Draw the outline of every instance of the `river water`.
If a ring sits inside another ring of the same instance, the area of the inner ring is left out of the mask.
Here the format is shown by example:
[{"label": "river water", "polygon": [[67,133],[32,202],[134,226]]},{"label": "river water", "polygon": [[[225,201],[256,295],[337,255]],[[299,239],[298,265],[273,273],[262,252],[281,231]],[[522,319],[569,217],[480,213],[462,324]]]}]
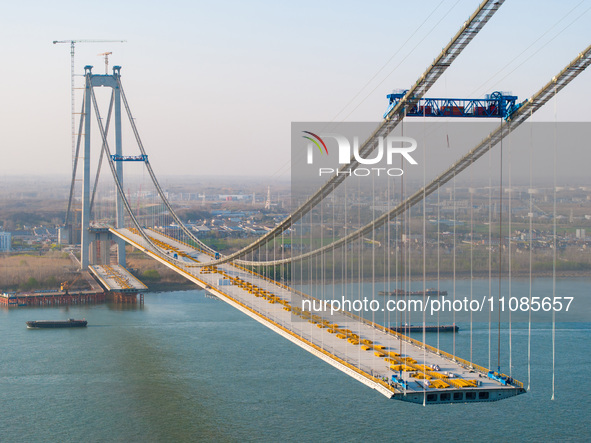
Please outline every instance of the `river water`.
[{"label": "river water", "polygon": [[[423,406],[390,400],[321,361],[218,299],[207,298],[201,290],[145,294],[145,307],[122,308],[113,304],[61,307],[0,309],[0,441],[70,441],[111,442],[216,440],[298,441],[321,440],[332,441],[447,440],[472,441],[589,441],[591,349],[591,318],[557,324],[555,398],[552,402],[552,329],[549,323],[533,323],[531,389],[527,394],[500,402]],[[512,323],[511,356],[508,350],[508,323],[501,324],[503,372],[509,373],[509,356],[512,362],[511,375],[527,384],[527,323]],[[591,312],[591,279],[570,279],[557,281],[557,291],[577,293],[578,311]],[[87,318],[87,329],[27,330],[25,320]],[[489,332],[487,323],[475,323],[472,334],[474,362],[487,366],[489,356]],[[461,330],[456,336],[457,355],[469,358],[470,326],[460,323]],[[441,334],[440,346],[451,352],[452,338]],[[493,329],[493,367],[497,362],[496,333]],[[552,280],[539,278],[535,283],[547,288]],[[431,334],[427,342],[435,344],[436,336]],[[517,284],[513,291],[526,291]]]}]

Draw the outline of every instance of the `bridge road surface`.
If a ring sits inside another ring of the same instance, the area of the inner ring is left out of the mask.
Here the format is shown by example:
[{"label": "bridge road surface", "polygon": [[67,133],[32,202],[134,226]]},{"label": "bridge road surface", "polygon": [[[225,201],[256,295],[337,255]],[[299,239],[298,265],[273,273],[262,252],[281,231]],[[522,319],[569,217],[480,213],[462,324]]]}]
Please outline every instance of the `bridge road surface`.
[{"label": "bridge road surface", "polygon": [[149,289],[128,271],[120,265],[90,265],[89,269],[103,285],[108,291],[123,293],[135,293]]},{"label": "bridge road surface", "polygon": [[[302,300],[312,298],[305,294],[230,263],[219,265],[213,268],[195,266],[196,262],[204,263],[214,260],[211,256],[153,230],[145,231],[166,253],[152,251],[143,237],[133,230],[110,228],[111,232],[148,255],[179,273],[214,295],[316,356],[387,397],[422,404],[426,395],[426,403],[438,403],[492,401],[508,398],[525,392],[521,383],[517,381],[507,384],[487,377],[488,370],[429,347],[425,348],[422,344],[403,335],[389,331],[381,326],[347,312],[301,313]],[[416,377],[417,373],[426,372],[430,381]],[[437,366],[437,370],[423,367],[422,364]]]}]

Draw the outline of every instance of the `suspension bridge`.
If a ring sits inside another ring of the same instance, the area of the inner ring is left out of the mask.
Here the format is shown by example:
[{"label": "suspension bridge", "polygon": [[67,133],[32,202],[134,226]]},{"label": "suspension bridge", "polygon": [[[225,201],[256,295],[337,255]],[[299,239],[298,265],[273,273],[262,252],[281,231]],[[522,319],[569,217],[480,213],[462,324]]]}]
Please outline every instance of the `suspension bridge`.
[{"label": "suspension bridge", "polygon": [[[396,332],[385,321],[356,314],[346,309],[316,312],[309,307],[330,297],[295,285],[296,274],[320,275],[324,284],[334,278],[337,266],[352,274],[363,266],[374,270],[378,261],[383,269],[389,265],[392,255],[396,258],[396,273],[407,274],[403,258],[405,245],[400,228],[389,238],[392,226],[408,226],[410,210],[429,197],[492,149],[556,95],[591,63],[591,46],[587,48],[529,98],[519,102],[516,96],[500,93],[492,94],[485,99],[431,99],[423,97],[503,4],[503,0],[483,1],[413,85],[408,89],[390,94],[387,110],[382,121],[348,162],[271,230],[240,250],[223,255],[197,237],[178,216],[153,171],[122,86],[120,66],[114,66],[112,74],[94,75],[91,65],[85,67],[84,78],[85,84],[65,226],[73,243],[81,239],[81,269],[89,269],[108,290],[119,293],[131,293],[143,289],[143,284],[126,270],[125,246],[130,245],[319,358],[389,398],[423,404],[493,401],[509,398],[526,392],[523,383],[502,372],[499,360],[496,370],[459,357],[455,352],[449,353],[427,344],[406,334]],[[314,219],[320,217],[317,227],[324,228],[324,207],[335,200],[335,191],[361,164],[359,160],[368,158],[405,118],[412,117],[470,117],[496,119],[498,126],[463,156],[412,193],[400,192],[400,198],[379,215],[345,228],[338,239],[335,233],[318,241],[312,235]],[[152,191],[138,191],[136,208],[125,191],[124,166],[126,175],[132,167],[147,174]],[[99,186],[101,166],[106,162],[110,171],[109,182],[114,185],[112,214],[102,213]],[[382,260],[372,254],[370,263],[358,264],[365,255],[354,253],[367,243],[389,247]],[[123,150],[122,122],[126,114],[138,151]],[[95,89],[111,91],[106,118],[101,112]],[[93,151],[91,134],[93,113],[100,138],[100,148]],[[292,237],[308,229],[311,241],[298,247]],[[92,175],[90,158],[93,152],[99,155],[97,172]],[[81,197],[77,199],[76,186],[79,166],[82,170]],[[77,227],[77,200],[80,204],[80,219]],[[114,119],[114,137],[108,133]],[[118,253],[111,257],[112,244]]]}]

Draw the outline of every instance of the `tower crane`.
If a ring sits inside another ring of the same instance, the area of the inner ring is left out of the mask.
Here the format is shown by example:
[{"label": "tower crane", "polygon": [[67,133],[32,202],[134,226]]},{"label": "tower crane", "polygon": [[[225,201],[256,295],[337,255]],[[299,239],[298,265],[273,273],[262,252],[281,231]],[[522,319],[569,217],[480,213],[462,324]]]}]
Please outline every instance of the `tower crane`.
[{"label": "tower crane", "polygon": [[107,42],[118,43],[123,43],[127,40],[80,40],[57,40],[53,41],[53,44],[70,44],[71,68],[71,125],[72,147],[72,165],[74,165],[75,159],[75,148],[76,144],[75,125],[75,99],[74,92],[75,88],[74,83],[75,63],[75,47],[76,43],[103,43]]},{"label": "tower crane", "polygon": [[112,52],[103,52],[105,53],[100,53],[96,55],[103,56],[104,56],[105,64],[105,75],[108,75],[108,56],[112,54]]}]

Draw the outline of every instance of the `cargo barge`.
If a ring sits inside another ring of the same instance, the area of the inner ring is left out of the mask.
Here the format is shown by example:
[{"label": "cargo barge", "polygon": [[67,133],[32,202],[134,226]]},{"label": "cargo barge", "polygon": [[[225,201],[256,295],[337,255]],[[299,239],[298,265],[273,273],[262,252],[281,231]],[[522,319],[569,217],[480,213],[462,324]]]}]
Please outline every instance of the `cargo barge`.
[{"label": "cargo barge", "polygon": [[81,320],[69,319],[65,321],[53,321],[49,320],[33,321],[26,321],[27,328],[31,329],[36,328],[62,328],[83,327],[87,327],[87,322],[85,319]]}]

